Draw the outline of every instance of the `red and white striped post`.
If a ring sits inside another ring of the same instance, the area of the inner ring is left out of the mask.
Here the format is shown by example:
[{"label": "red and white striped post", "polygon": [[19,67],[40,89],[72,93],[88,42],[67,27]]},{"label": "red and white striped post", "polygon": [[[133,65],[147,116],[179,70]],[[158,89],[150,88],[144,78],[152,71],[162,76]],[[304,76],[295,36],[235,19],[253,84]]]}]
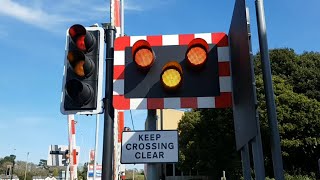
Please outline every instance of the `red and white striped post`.
[{"label": "red and white striped post", "polygon": [[74,115],[68,115],[68,123],[69,141],[69,159],[70,175],[70,179],[72,180],[76,178],[77,178],[77,158],[76,143],[76,139],[75,124],[76,124],[74,119]]},{"label": "red and white striped post", "polygon": [[123,36],[121,29],[124,27],[121,27],[122,23],[121,21],[123,21],[123,16],[122,18],[120,17],[124,15],[122,14],[124,13],[120,13],[125,9],[122,9],[123,7],[124,6],[120,4],[123,3],[123,0],[110,0],[110,9],[111,25],[115,26],[117,31],[116,33],[116,37]]},{"label": "red and white striped post", "polygon": [[[120,158],[120,154],[121,140],[119,143],[119,138],[121,135],[123,129],[124,119],[125,118],[118,118],[120,117],[124,117],[124,112],[122,111],[117,111],[115,108],[114,131],[114,138],[113,136],[114,141],[113,168],[114,180],[117,180],[119,175]],[[123,36],[124,36],[124,22],[123,24],[124,18],[124,0],[110,0],[110,13],[111,25],[114,25],[116,28],[116,37]]]}]

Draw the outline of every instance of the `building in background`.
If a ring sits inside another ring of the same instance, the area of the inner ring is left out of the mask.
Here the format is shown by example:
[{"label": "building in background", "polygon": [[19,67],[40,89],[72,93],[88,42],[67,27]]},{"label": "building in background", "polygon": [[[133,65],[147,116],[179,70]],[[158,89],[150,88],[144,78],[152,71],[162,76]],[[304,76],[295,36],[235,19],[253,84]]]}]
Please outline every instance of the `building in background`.
[{"label": "building in background", "polygon": [[157,117],[158,115],[157,124],[157,130],[175,130],[178,128],[178,124],[184,114],[184,111],[172,109],[165,109],[161,110],[157,110]]}]

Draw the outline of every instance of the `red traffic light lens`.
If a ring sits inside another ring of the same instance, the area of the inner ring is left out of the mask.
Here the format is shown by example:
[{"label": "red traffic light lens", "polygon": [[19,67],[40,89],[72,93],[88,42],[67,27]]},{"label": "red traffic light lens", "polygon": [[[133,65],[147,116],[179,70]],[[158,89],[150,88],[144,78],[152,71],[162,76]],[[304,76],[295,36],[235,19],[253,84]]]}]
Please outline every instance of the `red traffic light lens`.
[{"label": "red traffic light lens", "polygon": [[188,63],[189,66],[196,69],[203,67],[207,60],[209,47],[206,41],[200,38],[195,38],[197,39],[193,39],[188,45],[188,49],[186,55],[186,59]]},{"label": "red traffic light lens", "polygon": [[87,31],[85,27],[79,24],[75,24],[69,28],[69,34],[72,40],[75,44],[79,51],[87,52],[91,51],[95,43],[95,39],[93,35],[89,32]]},{"label": "red traffic light lens", "polygon": [[171,61],[164,65],[164,66],[162,70],[161,77],[161,82],[163,86],[166,91],[175,91],[182,85],[183,75],[181,66],[178,62],[174,61]]},{"label": "red traffic light lens", "polygon": [[150,45],[147,41],[143,40],[139,40],[133,45],[132,50],[132,54],[134,62],[135,62],[139,69],[145,70],[151,68],[153,64],[155,59],[152,49]]}]

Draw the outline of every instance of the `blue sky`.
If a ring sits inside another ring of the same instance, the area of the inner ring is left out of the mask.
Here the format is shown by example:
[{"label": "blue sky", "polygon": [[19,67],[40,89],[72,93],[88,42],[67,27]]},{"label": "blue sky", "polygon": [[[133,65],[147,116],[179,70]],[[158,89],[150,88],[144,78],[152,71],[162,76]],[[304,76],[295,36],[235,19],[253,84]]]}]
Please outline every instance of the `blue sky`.
[{"label": "blue sky", "polygon": [[[68,27],[76,23],[88,26],[96,23],[109,22],[109,1],[103,0],[93,0],[89,1],[81,0],[0,0],[0,44],[1,54],[0,103],[0,157],[15,153],[18,160],[26,160],[26,154],[30,151],[29,160],[35,163],[47,158],[49,144],[67,144],[67,118],[60,113],[60,99],[64,58],[65,34]],[[125,34],[130,35],[150,35],[213,32],[228,32],[231,20],[234,2],[229,0],[199,0],[195,1],[177,0],[126,0],[125,9]],[[267,26],[269,48],[290,47],[300,54],[304,51],[320,51],[320,22],[319,0],[302,1],[298,0],[269,0],[264,2]],[[94,147],[95,127],[95,116],[76,116],[77,123],[77,145],[81,146],[80,162],[87,162],[89,150]],[[250,9],[251,20],[252,42],[253,52],[259,51],[255,14],[254,0],[248,0],[247,4]],[[132,111],[135,127],[140,130],[144,129],[144,122],[146,115],[146,111]],[[125,126],[132,127],[129,112],[125,113]],[[103,119],[101,115],[99,155],[101,160],[102,123]]]}]

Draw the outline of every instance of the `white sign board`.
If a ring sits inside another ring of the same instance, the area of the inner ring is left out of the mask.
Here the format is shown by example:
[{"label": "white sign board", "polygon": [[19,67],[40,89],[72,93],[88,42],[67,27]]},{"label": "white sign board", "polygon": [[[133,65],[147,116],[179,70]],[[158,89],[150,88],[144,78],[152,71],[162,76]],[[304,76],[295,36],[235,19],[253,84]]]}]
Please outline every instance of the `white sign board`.
[{"label": "white sign board", "polygon": [[169,163],[178,162],[178,132],[175,130],[166,130],[164,131],[124,131],[122,137],[121,159],[121,163],[126,164],[153,163]]}]

